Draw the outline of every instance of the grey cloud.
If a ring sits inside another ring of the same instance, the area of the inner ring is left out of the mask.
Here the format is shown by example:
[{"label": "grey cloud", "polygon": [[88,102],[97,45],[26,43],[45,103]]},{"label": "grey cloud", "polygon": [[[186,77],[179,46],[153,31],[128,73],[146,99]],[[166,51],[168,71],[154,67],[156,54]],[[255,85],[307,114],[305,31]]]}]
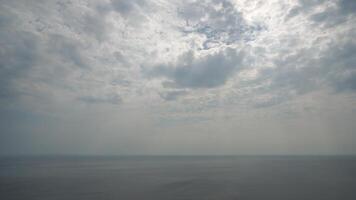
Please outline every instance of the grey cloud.
[{"label": "grey cloud", "polygon": [[93,35],[98,41],[102,41],[105,39],[107,32],[106,27],[105,16],[100,14],[91,15],[87,15],[84,19],[83,28],[83,32],[87,34]]},{"label": "grey cloud", "polygon": [[287,20],[296,16],[300,13],[300,7],[298,6],[295,7],[289,10],[288,14],[286,15],[285,20]]},{"label": "grey cloud", "polygon": [[98,96],[83,96],[78,98],[78,100],[89,104],[107,104],[120,105],[118,104],[122,103],[122,98],[117,94],[108,94],[110,95]]},{"label": "grey cloud", "polygon": [[251,88],[250,96],[248,97],[252,100],[248,102],[252,107],[257,108],[264,108],[273,106],[278,105],[290,100],[299,95],[301,95],[317,90],[320,86],[320,80],[317,76],[318,72],[318,68],[312,68],[304,67],[298,68],[291,66],[277,66],[274,68],[261,70],[259,77],[255,80],[242,87]]},{"label": "grey cloud", "polygon": [[305,8],[307,9],[321,4],[330,0],[299,0],[300,5]]},{"label": "grey cloud", "polygon": [[[290,10],[286,16],[286,20],[291,18],[300,14],[310,14],[310,20],[318,24],[325,25],[326,27],[330,27],[341,24],[347,20],[349,15],[353,15],[356,8],[356,4],[354,0],[337,0],[336,2],[328,0],[311,0],[313,1],[305,0],[299,0],[299,4]],[[337,3],[335,7],[326,6],[326,4],[331,2]],[[318,11],[313,10],[318,6],[324,7],[324,10],[317,9]]]},{"label": "grey cloud", "polygon": [[[108,4],[108,3],[89,1],[86,8],[88,11],[81,13],[78,12],[78,8],[73,2],[69,1],[59,1],[56,5],[58,12],[57,14],[60,16],[62,21],[65,26],[81,35],[96,39],[99,42],[103,42],[107,36],[107,28],[106,19],[107,15],[110,10]],[[48,26],[52,26],[51,22]]]},{"label": "grey cloud", "polygon": [[277,88],[284,88],[290,91],[293,91],[302,94],[314,90],[317,85],[318,80],[315,80],[315,76],[318,76],[320,69],[313,59],[309,59],[308,55],[310,51],[301,51],[295,56],[291,56],[281,60],[276,60],[275,63],[277,67],[268,74],[271,75],[273,81],[271,86]]},{"label": "grey cloud", "polygon": [[135,11],[137,7],[143,6],[147,3],[146,2],[145,0],[111,0],[111,4],[114,10],[119,13],[124,17],[128,17],[131,13]]},{"label": "grey cloud", "polygon": [[65,37],[61,35],[51,35],[49,44],[48,44],[50,48],[49,51],[54,54],[59,56],[62,58],[63,62],[69,62],[75,65],[76,66],[83,68],[88,68],[89,66],[88,64],[83,57],[81,53],[81,45],[77,41],[73,40],[70,38]]},{"label": "grey cloud", "polygon": [[275,68],[268,68],[260,71],[260,77],[255,81],[262,86],[258,88],[258,93],[265,94],[274,95],[274,97],[267,101],[261,100],[263,101],[255,103],[257,107],[264,107],[284,102],[296,95],[312,92],[324,87],[330,87],[337,92],[354,92],[356,88],[356,45],[350,38],[344,42],[336,41],[330,44],[326,50],[320,50],[320,55],[317,59],[310,56],[313,50],[300,51],[295,55],[284,58],[275,59]]},{"label": "grey cloud", "polygon": [[310,16],[310,20],[315,23],[313,24],[319,25],[323,27],[328,28],[338,25],[346,21],[347,20],[346,15],[342,14],[339,13],[338,10],[332,9],[325,9],[327,10],[317,13],[316,13]]},{"label": "grey cloud", "polygon": [[113,57],[115,58],[115,61],[122,63],[123,66],[126,67],[130,67],[130,64],[125,55],[121,54],[123,53],[118,51],[113,53]]},{"label": "grey cloud", "polygon": [[[103,56],[96,54],[96,61],[94,61],[92,54],[92,45],[100,45],[95,41],[105,39],[106,29],[105,18],[107,13],[99,12],[96,6],[97,4],[92,1],[84,5],[83,10],[78,10],[78,4],[68,1],[64,1],[54,2],[46,1],[42,4],[35,1],[27,1],[22,4],[21,1],[12,1],[1,4],[0,9],[0,22],[1,26],[0,35],[0,76],[1,80],[0,93],[2,99],[9,98],[17,98],[20,93],[25,95],[40,96],[39,98],[45,99],[50,92],[58,90],[72,92],[88,88],[86,84],[97,87],[103,87],[95,81],[92,75],[96,69],[94,69],[95,62],[102,62]],[[131,84],[124,76],[119,79],[112,80],[112,86],[119,85],[127,86]],[[119,61],[127,65],[127,61],[122,54],[116,54],[115,65]],[[118,101],[119,98],[110,97],[114,101]],[[45,28],[38,29],[39,24]],[[23,15],[14,13],[24,13]],[[43,94],[34,94],[43,92]],[[98,88],[90,88],[94,90]],[[42,89],[47,91],[39,91]]]},{"label": "grey cloud", "polygon": [[124,15],[127,15],[129,13],[134,9],[135,3],[134,1],[120,0],[111,0],[111,3],[115,10]]},{"label": "grey cloud", "polygon": [[234,6],[230,1],[226,0],[213,0],[211,1],[198,1],[191,3],[186,4],[180,11],[179,9],[179,14],[182,18],[186,20],[186,27],[183,28],[183,32],[188,33],[197,33],[205,35],[207,39],[204,44],[204,49],[209,49],[211,45],[214,45],[214,43],[222,43],[230,44],[242,40],[248,41],[249,40],[253,40],[256,34],[263,29],[263,25],[249,25],[245,20],[242,15]]},{"label": "grey cloud", "polygon": [[311,12],[312,8],[313,8],[318,5],[320,5],[328,0],[299,0],[298,3],[299,4],[293,7],[293,8],[289,10],[285,17],[285,19],[286,21],[290,19],[299,15],[304,14]]},{"label": "grey cloud", "polygon": [[344,74],[337,78],[340,78],[336,80],[335,79],[334,86],[337,91],[356,91],[356,70],[352,70],[354,71],[350,71]]},{"label": "grey cloud", "polygon": [[271,97],[271,98],[256,102],[256,107],[266,107],[269,105],[273,105],[281,103],[288,100],[294,96],[304,94],[315,90],[321,86],[320,74],[321,70],[317,60],[310,57],[312,54],[313,50],[309,49],[310,50],[302,50],[294,54],[287,56],[279,56],[273,60],[274,64],[274,68],[263,68],[259,70],[259,74],[257,78],[249,82],[246,87],[255,87],[254,92],[257,96],[262,95]]},{"label": "grey cloud", "polygon": [[[336,7],[325,6],[327,5],[324,3],[332,2],[328,0],[317,0],[311,1],[303,0],[299,0],[299,5],[290,10],[288,15],[286,15],[286,20],[303,13],[304,14],[310,14],[310,19],[314,24],[322,27],[329,28],[343,23],[348,20],[349,15],[354,15],[356,8],[356,4],[354,0],[340,0],[336,1]],[[320,11],[314,12],[313,10],[316,6],[320,6],[320,5],[324,6],[324,10],[317,9]]]},{"label": "grey cloud", "polygon": [[343,11],[349,13],[355,14],[356,8],[356,1],[354,0],[340,0],[339,3],[339,8]]},{"label": "grey cloud", "polygon": [[356,44],[353,40],[352,35],[346,35],[344,36],[348,39],[344,42],[340,42],[336,41],[330,44],[327,50],[323,55],[321,64],[325,66],[330,66],[333,67],[328,69],[336,69],[334,70],[342,69],[340,70],[355,69],[356,67]]},{"label": "grey cloud", "polygon": [[193,52],[189,52],[181,56],[176,63],[174,63],[167,65],[163,65],[155,66],[153,70],[148,73],[152,76],[163,76],[171,80],[173,85],[177,87],[186,88],[210,88],[217,87],[223,85],[232,74],[236,71],[242,69],[243,53],[236,53],[236,50],[230,49],[226,49],[226,50],[200,58],[196,58]]},{"label": "grey cloud", "polygon": [[122,78],[117,78],[113,80],[110,82],[111,85],[116,86],[120,86],[129,87],[131,84],[131,82]]},{"label": "grey cloud", "polygon": [[[41,12],[35,17],[25,20],[23,15],[16,15],[14,11],[23,11],[20,0],[1,5],[0,10],[0,21],[1,25],[0,36],[0,94],[2,101],[12,102],[16,102],[25,96],[30,96],[34,98],[43,99],[50,98],[48,93],[39,90],[50,88],[51,92],[59,88],[57,87],[70,89],[78,86],[72,85],[71,81],[76,81],[67,79],[74,70],[88,70],[90,64],[83,55],[83,47],[77,38],[73,38],[64,32],[59,31],[55,34],[51,33],[50,29],[55,29],[54,25],[49,26],[54,18],[48,13],[48,19],[44,16],[47,14]],[[28,2],[30,7],[28,9],[33,12],[43,8],[35,3],[32,4]],[[36,23],[43,23],[44,29],[38,30]],[[51,8],[57,4],[44,4],[43,7],[47,6]],[[33,19],[42,19],[33,21]]]},{"label": "grey cloud", "polygon": [[180,125],[195,124],[199,123],[212,121],[213,120],[209,117],[201,116],[194,116],[190,117],[163,117],[158,119],[160,120],[157,120],[156,125],[163,127],[167,126],[168,127],[172,126],[173,125]]},{"label": "grey cloud", "polygon": [[284,94],[282,95],[277,95],[279,94],[268,97],[263,98],[257,98],[253,100],[253,107],[258,108],[264,108],[269,107],[280,104],[288,100],[289,98],[289,96]]},{"label": "grey cloud", "polygon": [[145,21],[146,21],[147,17],[146,15],[151,12],[150,7],[154,5],[154,1],[150,1],[149,3],[145,0],[110,0],[108,4],[103,3],[96,6],[96,10],[103,15],[113,12],[117,13],[125,20],[125,24],[130,26],[137,27],[141,26]]},{"label": "grey cloud", "polygon": [[34,29],[42,34],[55,34],[62,35],[60,34],[68,35],[71,33],[84,39],[85,38],[97,40],[98,42],[102,42],[107,37],[106,22],[107,14],[109,10],[104,11],[98,7],[103,6],[110,7],[106,4],[93,1],[89,1],[81,6],[72,1],[26,1],[17,0],[5,4],[12,9],[17,9],[21,10],[25,13],[30,11],[28,20],[22,17],[20,22],[33,26],[29,29]]},{"label": "grey cloud", "polygon": [[181,96],[186,95],[188,92],[184,90],[178,90],[176,91],[172,91],[164,92],[160,93],[161,98],[162,98],[167,101],[171,101],[176,100]]},{"label": "grey cloud", "polygon": [[37,63],[38,59],[38,43],[39,39],[34,35],[28,32],[7,30],[5,26],[4,29],[0,31],[0,47],[1,45],[0,54],[0,98],[8,98],[17,96],[20,92],[15,89],[15,81],[21,77],[26,76],[26,73]]},{"label": "grey cloud", "polygon": [[347,42],[339,44],[340,43],[331,44],[329,48],[324,55],[320,61],[320,65],[324,67],[324,72],[329,83],[338,91],[349,91],[351,90],[356,91],[356,43],[348,40]]}]

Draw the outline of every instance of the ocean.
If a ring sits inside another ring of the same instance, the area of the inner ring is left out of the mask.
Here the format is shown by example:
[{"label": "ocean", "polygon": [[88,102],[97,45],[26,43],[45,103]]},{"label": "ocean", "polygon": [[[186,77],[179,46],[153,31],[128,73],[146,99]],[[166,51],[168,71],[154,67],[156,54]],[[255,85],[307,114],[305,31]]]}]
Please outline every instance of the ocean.
[{"label": "ocean", "polygon": [[356,157],[346,156],[131,156],[122,157],[104,156],[42,156],[32,157],[0,157],[0,200],[7,200],[310,200],[356,200]]}]

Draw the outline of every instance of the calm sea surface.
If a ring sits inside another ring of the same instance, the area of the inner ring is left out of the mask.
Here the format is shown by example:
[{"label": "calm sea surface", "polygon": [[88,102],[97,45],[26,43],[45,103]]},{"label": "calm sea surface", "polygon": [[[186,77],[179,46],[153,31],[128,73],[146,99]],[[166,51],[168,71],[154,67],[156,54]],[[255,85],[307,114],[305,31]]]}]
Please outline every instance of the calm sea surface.
[{"label": "calm sea surface", "polygon": [[197,157],[158,157],[20,157],[6,157],[0,158],[0,200],[7,200],[105,200],[240,200],[356,200],[356,157],[280,157],[276,156],[260,157]]}]

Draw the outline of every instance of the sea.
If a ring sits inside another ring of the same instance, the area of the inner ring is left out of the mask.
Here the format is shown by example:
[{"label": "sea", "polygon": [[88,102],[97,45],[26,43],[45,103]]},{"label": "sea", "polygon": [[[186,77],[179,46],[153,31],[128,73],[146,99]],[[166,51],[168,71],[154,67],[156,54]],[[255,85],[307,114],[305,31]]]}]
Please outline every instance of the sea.
[{"label": "sea", "polygon": [[11,157],[0,157],[0,200],[7,200],[356,200],[356,157],[352,156],[21,156]]}]

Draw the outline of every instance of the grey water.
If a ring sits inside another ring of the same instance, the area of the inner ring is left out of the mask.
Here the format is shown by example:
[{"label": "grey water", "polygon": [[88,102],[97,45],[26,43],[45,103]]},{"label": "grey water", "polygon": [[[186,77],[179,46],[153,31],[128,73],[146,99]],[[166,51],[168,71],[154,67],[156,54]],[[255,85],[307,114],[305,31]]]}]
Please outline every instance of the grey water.
[{"label": "grey water", "polygon": [[36,157],[0,157],[0,200],[102,200],[240,200],[310,200],[356,200],[356,157],[346,156],[233,156],[136,156],[132,157],[86,156],[82,157],[78,156],[41,156]]}]

